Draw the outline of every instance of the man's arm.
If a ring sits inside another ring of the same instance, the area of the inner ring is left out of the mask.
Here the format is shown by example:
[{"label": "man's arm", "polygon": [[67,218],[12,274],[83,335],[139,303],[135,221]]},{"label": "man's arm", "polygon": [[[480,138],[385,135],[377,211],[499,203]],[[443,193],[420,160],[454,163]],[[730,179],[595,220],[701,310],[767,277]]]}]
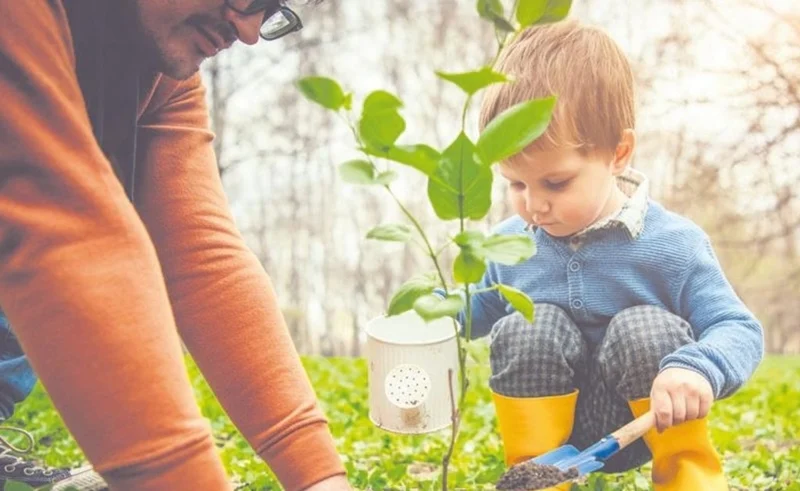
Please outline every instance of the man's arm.
[{"label": "man's arm", "polygon": [[225,489],[228,485],[207,424],[197,408],[184,366],[179,341],[155,251],[144,228],[94,138],[74,72],[74,57],[63,7],[59,1],[27,0],[20,2],[0,2],[0,94],[4,104],[0,116],[0,300],[30,360],[62,417],[88,457],[115,490]]},{"label": "man's arm", "polygon": [[212,149],[204,91],[199,76],[180,84],[163,78],[140,125],[138,153],[141,159],[136,202],[159,254],[179,331],[192,355],[229,415],[260,456],[264,457],[287,490],[304,489],[327,478],[344,475],[344,471],[325,420],[287,330],[271,282],[255,256],[246,246],[231,217],[221,183]]}]

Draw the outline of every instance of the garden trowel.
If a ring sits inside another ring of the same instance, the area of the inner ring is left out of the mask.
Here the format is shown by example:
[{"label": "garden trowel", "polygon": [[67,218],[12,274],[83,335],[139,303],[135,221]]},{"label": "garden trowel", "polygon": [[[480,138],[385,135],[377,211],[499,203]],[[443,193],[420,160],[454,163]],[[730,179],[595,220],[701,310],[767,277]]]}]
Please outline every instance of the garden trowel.
[{"label": "garden trowel", "polygon": [[641,437],[654,427],[656,423],[655,415],[649,411],[582,451],[571,445],[564,445],[537,457],[511,467],[497,482],[497,489],[539,489],[552,486],[598,470],[603,467],[606,460]]}]

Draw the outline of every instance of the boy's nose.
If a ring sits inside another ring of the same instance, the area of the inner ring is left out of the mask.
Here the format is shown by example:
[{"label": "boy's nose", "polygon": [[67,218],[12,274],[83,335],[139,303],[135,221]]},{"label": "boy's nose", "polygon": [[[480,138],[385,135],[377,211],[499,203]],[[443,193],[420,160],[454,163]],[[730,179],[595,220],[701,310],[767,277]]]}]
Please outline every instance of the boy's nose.
[{"label": "boy's nose", "polygon": [[531,217],[535,215],[540,215],[546,213],[550,210],[550,205],[548,201],[540,197],[538,198],[534,196],[530,195],[526,197],[526,210]]},{"label": "boy's nose", "polygon": [[238,13],[227,7],[224,15],[226,20],[236,29],[238,39],[244,43],[252,46],[258,42],[260,37],[259,32],[264,19],[264,13],[260,12],[255,14],[245,16]]}]

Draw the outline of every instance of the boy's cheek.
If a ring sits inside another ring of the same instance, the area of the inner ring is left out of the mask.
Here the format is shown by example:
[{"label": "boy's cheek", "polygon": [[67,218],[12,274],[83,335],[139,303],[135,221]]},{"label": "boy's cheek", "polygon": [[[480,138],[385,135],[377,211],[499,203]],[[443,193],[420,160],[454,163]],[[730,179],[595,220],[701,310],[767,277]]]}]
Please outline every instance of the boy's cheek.
[{"label": "boy's cheek", "polygon": [[[518,194],[510,194],[509,199],[510,204],[513,210],[520,216],[527,221],[529,221],[531,217],[528,214],[524,198],[520,197]],[[509,192],[513,193],[513,191]]]},{"label": "boy's cheek", "polygon": [[592,200],[593,196],[584,194],[585,195],[573,195],[566,199],[560,200],[553,208],[556,215],[562,223],[570,225],[579,229],[579,230],[589,226],[597,215],[598,211]]}]

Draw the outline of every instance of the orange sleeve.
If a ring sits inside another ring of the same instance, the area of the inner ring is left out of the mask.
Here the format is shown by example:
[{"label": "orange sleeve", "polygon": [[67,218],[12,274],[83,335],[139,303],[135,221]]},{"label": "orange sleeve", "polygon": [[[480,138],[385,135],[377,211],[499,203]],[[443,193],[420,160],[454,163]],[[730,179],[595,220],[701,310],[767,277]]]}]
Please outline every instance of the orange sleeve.
[{"label": "orange sleeve", "polygon": [[246,246],[231,217],[220,180],[212,147],[204,92],[199,75],[179,85],[163,79],[150,105],[152,112],[142,116],[139,133],[140,177],[137,181],[136,203],[158,251],[178,327],[184,341],[227,412],[260,456],[264,458],[288,491],[302,489],[328,477],[345,474],[325,420],[289,335],[270,281],[256,257]]},{"label": "orange sleeve", "polygon": [[157,256],[149,236],[94,139],[74,71],[74,56],[63,7],[57,0],[0,1],[0,97],[3,106],[0,115],[0,304],[4,308],[33,366],[73,435],[89,458],[115,490],[221,490],[229,487],[206,421],[201,417],[186,373],[179,340]]}]

